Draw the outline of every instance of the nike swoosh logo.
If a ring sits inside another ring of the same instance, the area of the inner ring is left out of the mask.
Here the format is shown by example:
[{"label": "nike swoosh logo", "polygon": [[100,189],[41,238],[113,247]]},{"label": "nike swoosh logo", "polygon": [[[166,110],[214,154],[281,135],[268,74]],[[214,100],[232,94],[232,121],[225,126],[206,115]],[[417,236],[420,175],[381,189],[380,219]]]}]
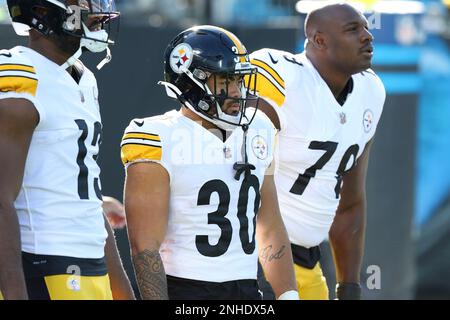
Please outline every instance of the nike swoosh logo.
[{"label": "nike swoosh logo", "polygon": [[134,123],[140,127],[142,127],[144,123],[144,121],[139,122],[135,120],[134,122],[136,122]]},{"label": "nike swoosh logo", "polygon": [[12,54],[10,53],[0,53],[0,55],[10,58],[12,57]]},{"label": "nike swoosh logo", "polygon": [[277,64],[278,62],[278,60],[275,60],[269,52],[268,54],[273,64]]}]

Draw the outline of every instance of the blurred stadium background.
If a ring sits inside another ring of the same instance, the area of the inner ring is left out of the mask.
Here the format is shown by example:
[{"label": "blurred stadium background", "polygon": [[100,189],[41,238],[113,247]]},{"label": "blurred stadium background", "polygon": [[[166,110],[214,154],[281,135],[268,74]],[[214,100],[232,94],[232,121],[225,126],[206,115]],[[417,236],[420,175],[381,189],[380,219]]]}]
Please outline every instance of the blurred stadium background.
[{"label": "blurred stadium background", "polygon": [[[368,216],[366,252],[361,276],[365,299],[450,299],[450,233],[450,0],[394,1],[361,0],[354,2],[366,15],[375,38],[374,68],[384,82],[388,96],[372,153],[367,184],[368,198]],[[115,0],[122,14],[118,45],[113,48],[113,62],[97,73],[104,121],[104,137],[100,159],[104,194],[121,198],[124,173],[120,162],[119,143],[123,130],[131,118],[155,115],[178,106],[175,102],[168,101],[163,90],[155,83],[163,77],[163,53],[167,42],[181,30],[195,24],[214,24],[228,28],[238,35],[250,51],[268,47],[297,52],[303,51],[303,24],[306,13],[317,5],[321,5],[321,1],[291,0]],[[0,49],[26,43],[14,35],[10,24],[5,0],[0,0]],[[116,231],[127,272],[132,276],[126,230]],[[335,281],[329,247],[324,243],[323,265],[332,289]],[[366,281],[371,282],[372,271],[379,268],[381,277],[380,287],[366,287]],[[92,69],[101,58],[89,55],[83,59]]]}]

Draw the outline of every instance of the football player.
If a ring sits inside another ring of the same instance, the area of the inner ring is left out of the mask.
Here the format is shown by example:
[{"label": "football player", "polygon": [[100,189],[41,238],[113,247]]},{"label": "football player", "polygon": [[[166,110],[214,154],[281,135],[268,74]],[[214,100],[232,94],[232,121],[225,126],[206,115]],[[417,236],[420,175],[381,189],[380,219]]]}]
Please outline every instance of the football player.
[{"label": "football player", "polygon": [[119,258],[113,233],[102,212],[102,197],[99,177],[100,169],[96,161],[102,137],[102,126],[99,107],[97,84],[94,75],[77,59],[83,50],[97,52],[108,51],[109,37],[104,27],[120,14],[115,11],[114,0],[7,0],[8,7],[16,33],[29,36],[28,46],[0,51],[0,147],[3,151],[0,155],[1,170],[0,176],[0,288],[6,299],[90,299],[133,298],[133,293]]},{"label": "football player", "polygon": [[227,30],[212,26],[199,26],[183,31],[171,41],[165,53],[165,87],[169,96],[178,100],[183,105],[179,111],[174,110],[160,116],[132,120],[125,132],[121,146],[121,156],[126,167],[125,204],[130,242],[137,281],[143,299],[262,299],[257,284],[258,251],[266,276],[271,282],[278,299],[298,299],[289,242],[279,211],[273,176],[265,174],[272,161],[275,130],[269,119],[262,113],[246,109],[247,100],[258,98],[249,95],[243,81],[244,75],[249,75],[251,81],[255,81],[256,68],[250,65],[247,51],[237,37]]},{"label": "football player", "polygon": [[319,262],[320,257],[319,244],[329,236],[335,262],[337,281],[336,293],[339,299],[359,299],[361,294],[360,271],[364,247],[364,239],[366,204],[365,182],[371,145],[382,111],[385,98],[384,86],[378,76],[370,69],[373,53],[372,38],[366,18],[352,7],[346,4],[327,5],[310,13],[305,20],[306,45],[304,53],[294,54],[272,49],[262,49],[251,54],[251,62],[259,71],[256,88],[259,95],[269,102],[260,101],[260,107],[271,119],[279,131],[279,149],[275,179],[282,215],[291,241],[297,282],[301,299],[328,299],[328,290]]}]

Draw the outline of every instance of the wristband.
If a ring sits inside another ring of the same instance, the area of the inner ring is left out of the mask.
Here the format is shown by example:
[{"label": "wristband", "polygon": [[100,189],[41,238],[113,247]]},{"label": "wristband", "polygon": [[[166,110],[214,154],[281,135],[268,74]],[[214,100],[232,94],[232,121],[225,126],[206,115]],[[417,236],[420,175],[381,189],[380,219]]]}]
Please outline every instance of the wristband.
[{"label": "wristband", "polygon": [[361,298],[361,288],[360,284],[356,283],[338,283],[336,286],[336,298],[339,300],[360,300]]},{"label": "wristband", "polygon": [[295,290],[290,290],[285,292],[278,297],[277,300],[299,300],[299,296],[297,291]]}]

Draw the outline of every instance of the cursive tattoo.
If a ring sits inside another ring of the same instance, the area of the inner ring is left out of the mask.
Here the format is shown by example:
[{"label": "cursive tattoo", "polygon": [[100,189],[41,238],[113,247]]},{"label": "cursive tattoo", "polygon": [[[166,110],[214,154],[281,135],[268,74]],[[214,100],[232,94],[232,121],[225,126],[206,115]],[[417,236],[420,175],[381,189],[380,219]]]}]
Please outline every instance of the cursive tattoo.
[{"label": "cursive tattoo", "polygon": [[278,251],[274,250],[272,245],[270,245],[260,250],[260,261],[262,265],[264,265],[268,262],[270,262],[274,260],[278,260],[282,258],[284,256],[285,252],[285,244],[280,247]]},{"label": "cursive tattoo", "polygon": [[140,293],[143,300],[168,300],[167,280],[163,264],[158,250],[145,250],[133,256],[133,262]]}]

